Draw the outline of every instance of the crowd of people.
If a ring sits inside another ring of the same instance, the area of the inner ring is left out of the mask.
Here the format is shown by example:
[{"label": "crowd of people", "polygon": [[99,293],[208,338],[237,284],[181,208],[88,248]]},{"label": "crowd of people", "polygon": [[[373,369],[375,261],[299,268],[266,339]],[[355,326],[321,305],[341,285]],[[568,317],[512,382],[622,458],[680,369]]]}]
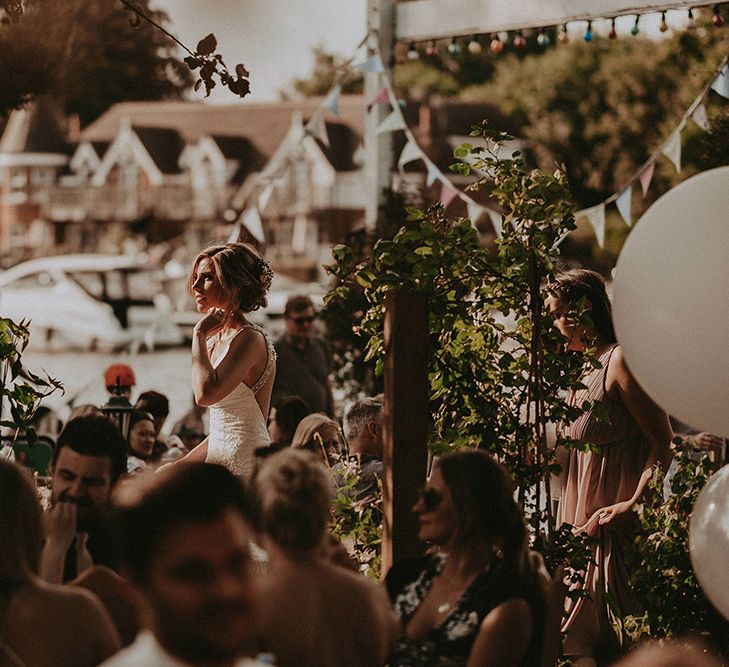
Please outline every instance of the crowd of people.
[{"label": "crowd of people", "polygon": [[[550,577],[538,555],[529,550],[529,533],[507,468],[483,450],[460,450],[438,457],[412,511],[426,555],[411,562],[394,564],[382,585],[366,578],[330,530],[333,498],[344,492],[366,502],[380,494],[383,476],[383,396],[361,398],[349,406],[339,426],[330,386],[331,356],[325,342],[314,333],[315,306],[305,295],[291,298],[285,309],[286,334],[277,342],[246,316],[266,303],[272,268],[249,245],[233,243],[206,248],[194,261],[188,286],[202,316],[194,331],[192,346],[192,410],[165,433],[169,402],[154,389],[138,395],[124,429],[93,406],[79,406],[50,444],[52,457],[38,472],[49,477],[50,495],[41,509],[41,493],[20,463],[0,461],[0,665],[218,666],[251,665],[553,666],[561,651],[578,666],[605,664],[618,656],[610,626],[610,605],[633,609],[623,550],[637,532],[634,506],[641,500],[655,465],[668,469],[673,431],[667,416],[642,390],[629,371],[615,337],[604,281],[591,271],[566,271],[550,287],[546,305],[569,353],[595,349],[599,362],[569,399],[575,404],[599,401],[610,417],[606,420],[591,410],[559,429],[567,437],[592,443],[591,451],[566,450],[558,519],[595,538],[591,562],[580,584],[587,595],[566,597],[561,570]],[[669,644],[628,655],[621,664],[676,664],[715,665],[700,648]],[[106,388],[132,399],[133,369],[116,363],[105,374]],[[345,482],[346,471],[356,470],[356,484]],[[590,317],[575,316],[579,307]]]}]

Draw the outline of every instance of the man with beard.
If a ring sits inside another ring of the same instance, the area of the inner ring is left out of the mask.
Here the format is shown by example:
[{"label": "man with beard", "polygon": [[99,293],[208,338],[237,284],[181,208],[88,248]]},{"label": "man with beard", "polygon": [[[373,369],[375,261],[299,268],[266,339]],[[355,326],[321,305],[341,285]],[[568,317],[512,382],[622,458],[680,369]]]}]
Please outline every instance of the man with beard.
[{"label": "man with beard", "polygon": [[190,665],[209,667],[252,667],[265,664],[243,657],[255,652],[254,622],[256,611],[250,553],[251,526],[251,503],[240,480],[221,465],[193,463],[182,466],[173,466],[150,476],[139,477],[126,483],[115,498],[115,533],[118,539],[122,569],[145,599],[150,614],[146,630],[140,633],[133,644],[104,663],[103,667],[135,667],[140,664],[161,667],[182,667]]},{"label": "man with beard", "polygon": [[112,489],[121,475],[126,471],[126,443],[115,425],[104,416],[84,416],[70,420],[59,436],[51,466],[51,507],[45,514],[45,541],[41,557],[40,576],[49,583],[64,583],[73,579],[93,564],[113,565],[112,548],[109,540],[105,535],[105,513]]}]

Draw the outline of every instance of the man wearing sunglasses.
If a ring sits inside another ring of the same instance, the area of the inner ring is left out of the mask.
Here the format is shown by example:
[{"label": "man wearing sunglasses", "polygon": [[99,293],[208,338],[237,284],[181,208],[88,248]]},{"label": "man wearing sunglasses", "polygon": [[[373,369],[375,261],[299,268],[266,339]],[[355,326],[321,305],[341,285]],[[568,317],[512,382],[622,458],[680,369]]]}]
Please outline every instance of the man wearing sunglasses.
[{"label": "man wearing sunglasses", "polygon": [[325,341],[313,332],[313,324],[316,316],[313,303],[309,297],[304,295],[296,295],[288,299],[284,313],[286,334],[275,343],[277,354],[277,369],[272,398],[272,404],[287,396],[298,396],[303,399],[313,412],[322,412],[333,417],[333,401],[329,376],[332,370],[332,360],[329,348]]}]

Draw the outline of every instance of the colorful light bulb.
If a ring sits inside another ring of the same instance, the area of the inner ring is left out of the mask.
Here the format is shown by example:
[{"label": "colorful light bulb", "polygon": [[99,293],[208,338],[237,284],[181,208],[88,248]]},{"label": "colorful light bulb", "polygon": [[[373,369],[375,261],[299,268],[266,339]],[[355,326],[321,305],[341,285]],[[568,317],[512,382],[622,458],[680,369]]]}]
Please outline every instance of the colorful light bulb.
[{"label": "colorful light bulb", "polygon": [[474,35],[469,42],[467,46],[468,53],[475,56],[481,54],[482,50],[482,45]]},{"label": "colorful light bulb", "polygon": [[490,48],[491,52],[497,55],[503,52],[504,46],[503,42],[499,39],[498,35],[494,34],[490,43]]},{"label": "colorful light bulb", "polygon": [[550,43],[550,39],[547,33],[542,29],[539,33],[537,37],[537,44],[541,47],[547,47]]},{"label": "colorful light bulb", "polygon": [[697,27],[695,19],[691,8],[688,11],[688,19],[687,30],[692,32],[696,30]]},{"label": "colorful light bulb", "polygon": [[667,32],[669,28],[669,27],[666,21],[666,12],[664,11],[661,15],[661,21],[659,25],[659,31],[663,33]]},{"label": "colorful light bulb", "polygon": [[565,44],[569,43],[569,36],[567,30],[567,26],[565,23],[560,30],[558,37],[559,42],[563,44]]},{"label": "colorful light bulb", "polygon": [[518,49],[523,49],[526,45],[526,41],[521,32],[518,32],[513,41],[514,47]]},{"label": "colorful light bulb", "polygon": [[416,47],[414,43],[410,43],[407,53],[408,60],[413,61],[419,59],[420,54]]},{"label": "colorful light bulb", "polygon": [[588,20],[588,25],[586,30],[583,36],[584,41],[587,42],[591,42],[593,39],[592,22]]},{"label": "colorful light bulb", "polygon": [[639,15],[636,15],[634,23],[630,31],[631,35],[635,36],[640,33],[639,22]]},{"label": "colorful light bulb", "polygon": [[461,48],[454,36],[451,41],[447,48],[448,52],[452,55],[459,55],[461,52]]},{"label": "colorful light bulb", "polygon": [[724,18],[720,15],[719,5],[714,5],[713,10],[712,23],[714,27],[722,27],[724,24]]},{"label": "colorful light bulb", "polygon": [[426,49],[426,55],[430,57],[434,57],[438,55],[438,51],[435,40],[431,40]]},{"label": "colorful light bulb", "polygon": [[617,31],[615,25],[615,18],[612,18],[611,23],[611,27],[607,37],[612,40],[613,40],[617,38]]}]

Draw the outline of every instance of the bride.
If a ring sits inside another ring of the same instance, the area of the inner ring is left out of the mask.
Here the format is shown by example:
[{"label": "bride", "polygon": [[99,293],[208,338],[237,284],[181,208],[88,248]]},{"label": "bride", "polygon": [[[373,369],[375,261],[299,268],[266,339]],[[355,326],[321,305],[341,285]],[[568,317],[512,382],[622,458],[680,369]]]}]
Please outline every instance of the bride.
[{"label": "bride", "polygon": [[266,296],[274,274],[268,262],[260,258],[251,245],[239,243],[212,246],[200,252],[194,261],[188,287],[195,299],[198,311],[205,314],[194,328],[192,346],[192,387],[196,404],[209,407],[210,417],[209,436],[180,461],[203,461],[223,464],[236,475],[249,477],[253,469],[255,448],[270,444],[267,422],[276,364],[276,353],[267,331],[245,319],[247,314],[267,304]]}]

